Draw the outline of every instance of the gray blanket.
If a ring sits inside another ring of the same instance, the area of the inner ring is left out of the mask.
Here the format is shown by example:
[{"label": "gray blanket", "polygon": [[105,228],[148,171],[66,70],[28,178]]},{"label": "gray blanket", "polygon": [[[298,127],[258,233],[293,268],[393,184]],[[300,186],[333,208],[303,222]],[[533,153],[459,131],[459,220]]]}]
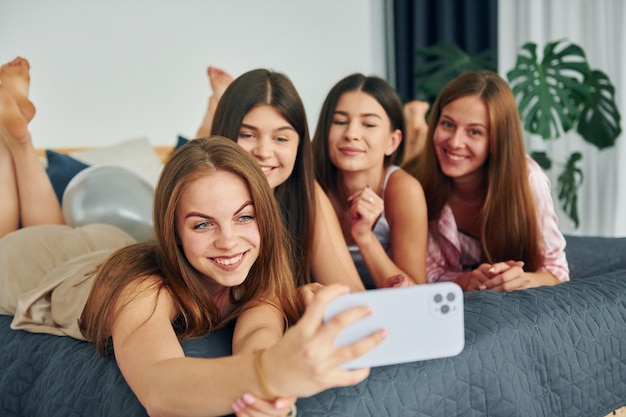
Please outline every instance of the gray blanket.
[{"label": "gray blanket", "polygon": [[[465,349],[460,355],[450,358],[374,368],[367,380],[353,387],[332,389],[298,401],[298,416],[376,417],[393,416],[551,416],[584,417],[603,416],[616,409],[626,405],[626,239],[568,237],[567,253],[573,280],[564,284],[503,294],[489,291],[465,294]],[[11,316],[0,316],[0,417],[57,416],[146,416],[145,412],[125,382],[113,360],[99,357],[91,345],[72,338],[10,330]],[[183,345],[188,356],[215,357],[229,354],[232,329],[226,329],[200,339],[185,341]]]}]

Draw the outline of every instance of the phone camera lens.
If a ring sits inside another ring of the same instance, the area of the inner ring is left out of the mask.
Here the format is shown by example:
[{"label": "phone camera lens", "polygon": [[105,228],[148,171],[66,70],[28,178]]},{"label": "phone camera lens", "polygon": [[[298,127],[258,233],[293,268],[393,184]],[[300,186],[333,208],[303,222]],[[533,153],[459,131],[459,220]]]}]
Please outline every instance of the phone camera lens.
[{"label": "phone camera lens", "polygon": [[446,314],[450,311],[450,307],[446,304],[444,304],[441,308],[441,312],[444,314]]},{"label": "phone camera lens", "polygon": [[454,301],[455,297],[455,294],[451,292],[447,294],[447,300],[451,302]]},{"label": "phone camera lens", "polygon": [[436,294],[434,297],[434,301],[437,303],[439,303],[443,301],[443,296],[440,294]]}]

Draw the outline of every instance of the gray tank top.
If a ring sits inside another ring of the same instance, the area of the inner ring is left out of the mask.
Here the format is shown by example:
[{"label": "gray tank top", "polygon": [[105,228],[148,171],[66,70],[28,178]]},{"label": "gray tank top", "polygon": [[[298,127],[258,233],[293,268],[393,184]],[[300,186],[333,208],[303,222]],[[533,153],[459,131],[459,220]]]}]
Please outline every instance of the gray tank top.
[{"label": "gray tank top", "polygon": [[[373,281],[370,273],[364,261],[357,245],[349,245],[349,250],[360,277],[366,289],[375,289],[376,287]],[[383,211],[375,226],[374,224],[373,232],[377,239],[381,244],[389,256],[391,256],[392,251],[390,239],[390,228],[385,216],[385,212]],[[390,175],[400,167],[393,165],[388,168],[383,185],[382,192],[383,198],[385,193],[386,188]]]}]

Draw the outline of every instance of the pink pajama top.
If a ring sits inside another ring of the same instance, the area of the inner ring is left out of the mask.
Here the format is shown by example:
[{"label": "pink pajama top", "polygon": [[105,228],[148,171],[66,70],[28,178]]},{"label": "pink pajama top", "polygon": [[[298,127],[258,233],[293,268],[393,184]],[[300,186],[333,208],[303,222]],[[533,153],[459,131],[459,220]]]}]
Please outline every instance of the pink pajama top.
[{"label": "pink pajama top", "polygon": [[[438,222],[431,222],[428,229],[438,228],[439,236],[435,239],[430,232],[428,238],[427,271],[428,282],[453,281],[463,272],[475,269],[481,262],[482,249],[479,240],[458,230],[451,208],[446,204],[443,209]],[[558,227],[558,222],[550,192],[550,182],[548,178],[539,166],[531,157],[527,155],[530,188],[534,197],[539,221],[539,229],[543,236],[544,263],[538,270],[550,272],[562,282],[569,281],[569,269],[564,250],[566,242]]]}]

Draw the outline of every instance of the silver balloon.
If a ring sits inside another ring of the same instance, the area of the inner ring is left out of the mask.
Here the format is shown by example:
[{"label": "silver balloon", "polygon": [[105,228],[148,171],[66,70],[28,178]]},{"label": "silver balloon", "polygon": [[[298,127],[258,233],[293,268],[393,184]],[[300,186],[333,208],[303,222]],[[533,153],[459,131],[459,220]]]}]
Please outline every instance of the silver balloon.
[{"label": "silver balloon", "polygon": [[127,232],[139,242],[145,242],[154,238],[152,215],[154,188],[149,182],[131,170],[118,166],[105,165],[86,168],[73,177],[64,192],[62,200],[63,213],[67,224],[73,226],[81,226],[92,223],[105,223],[113,225]]}]

